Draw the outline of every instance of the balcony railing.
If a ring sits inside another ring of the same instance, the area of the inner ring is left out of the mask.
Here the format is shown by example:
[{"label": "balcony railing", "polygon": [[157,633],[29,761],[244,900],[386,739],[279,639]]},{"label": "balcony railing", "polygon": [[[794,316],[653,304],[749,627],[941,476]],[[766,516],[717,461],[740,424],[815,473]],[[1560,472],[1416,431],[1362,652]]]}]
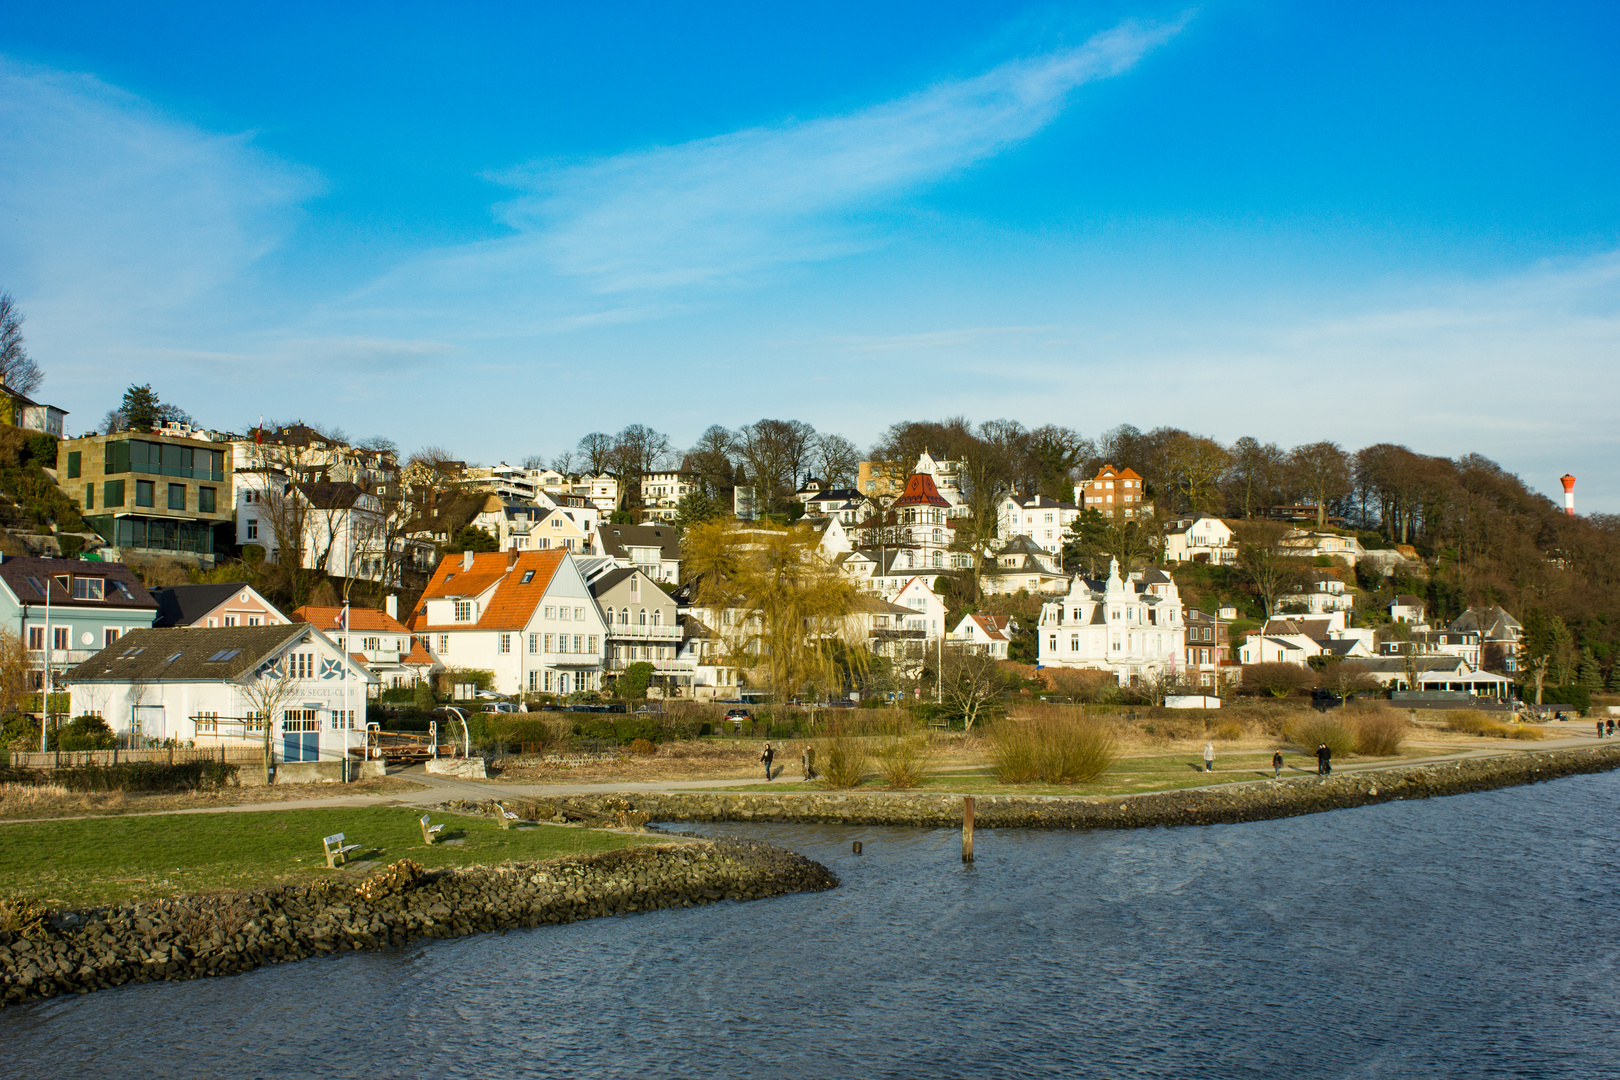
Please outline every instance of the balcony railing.
[{"label": "balcony railing", "polygon": [[[82,663],[95,655],[98,650],[74,649],[51,649],[50,654],[50,662],[53,667]],[[27,651],[31,667],[43,669],[46,651],[42,649]]]},{"label": "balcony railing", "polygon": [[222,482],[225,478],[223,471],[217,471],[207,467],[201,468],[147,463],[131,462],[129,471],[141,474]]},{"label": "balcony railing", "polygon": [[655,640],[668,641],[679,640],[683,634],[680,626],[643,626],[635,624],[613,623],[609,628],[608,639],[615,642],[643,640]]},{"label": "balcony railing", "polygon": [[651,663],[658,672],[669,671],[690,672],[695,669],[695,661],[689,659],[667,658],[648,660],[642,659],[610,658],[605,663],[607,671],[619,671],[626,670],[631,664],[640,663]]}]

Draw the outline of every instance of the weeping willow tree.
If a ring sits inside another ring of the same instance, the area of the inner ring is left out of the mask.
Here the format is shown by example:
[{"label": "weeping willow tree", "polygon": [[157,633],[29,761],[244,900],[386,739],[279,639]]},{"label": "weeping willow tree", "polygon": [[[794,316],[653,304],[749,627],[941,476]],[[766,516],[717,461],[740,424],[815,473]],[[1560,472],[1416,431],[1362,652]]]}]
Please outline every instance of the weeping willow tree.
[{"label": "weeping willow tree", "polygon": [[750,684],[767,689],[778,700],[787,700],[803,693],[840,692],[847,678],[865,673],[869,658],[858,589],[818,554],[815,534],[801,526],[784,527],[719,520],[692,525],[683,538],[683,577],[693,582],[694,605],[707,610],[727,663],[747,673]]}]

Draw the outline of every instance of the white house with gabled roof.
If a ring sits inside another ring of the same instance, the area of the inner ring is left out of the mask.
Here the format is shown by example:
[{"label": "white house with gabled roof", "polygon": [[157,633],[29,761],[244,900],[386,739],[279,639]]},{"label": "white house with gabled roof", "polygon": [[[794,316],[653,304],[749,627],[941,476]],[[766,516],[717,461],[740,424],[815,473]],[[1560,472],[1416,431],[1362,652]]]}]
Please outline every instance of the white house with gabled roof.
[{"label": "white house with gabled roof", "polygon": [[599,689],[608,630],[603,614],[570,552],[555,550],[467,553],[442,559],[410,618],[410,631],[426,644],[434,660],[453,678],[456,668],[493,671],[493,688],[503,694],[546,693],[561,695]]}]

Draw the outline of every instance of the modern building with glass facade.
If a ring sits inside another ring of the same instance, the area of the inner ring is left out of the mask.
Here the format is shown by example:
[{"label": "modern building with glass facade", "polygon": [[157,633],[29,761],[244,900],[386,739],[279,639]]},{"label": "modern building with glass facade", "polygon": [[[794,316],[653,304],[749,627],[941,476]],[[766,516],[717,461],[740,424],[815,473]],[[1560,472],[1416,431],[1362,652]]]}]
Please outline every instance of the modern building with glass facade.
[{"label": "modern building with glass facade", "polygon": [[231,445],[183,435],[131,431],[62,441],[58,456],[58,485],[81,505],[83,518],[110,546],[140,554],[178,555],[211,564],[215,551],[216,530],[225,529],[226,544],[232,542],[233,521]]}]

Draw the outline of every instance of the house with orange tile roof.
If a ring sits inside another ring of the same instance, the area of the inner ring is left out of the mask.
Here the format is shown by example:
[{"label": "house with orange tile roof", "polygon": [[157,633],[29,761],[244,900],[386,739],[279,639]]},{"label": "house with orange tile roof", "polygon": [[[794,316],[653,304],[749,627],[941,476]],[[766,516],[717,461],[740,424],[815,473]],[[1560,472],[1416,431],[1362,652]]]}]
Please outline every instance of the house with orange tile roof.
[{"label": "house with orange tile roof", "polygon": [[397,620],[397,598],[389,595],[387,611],[350,606],[346,628],[343,607],[306,605],[293,612],[293,621],[310,623],[338,642],[347,653],[377,678],[376,691],[386,688],[411,686],[434,670],[437,665],[426,649],[421,646],[409,629]]},{"label": "house with orange tile roof", "polygon": [[573,556],[568,550],[467,553],[442,559],[409,619],[409,629],[425,643],[434,660],[449,672],[461,668],[494,672],[493,688],[503,694],[538,693],[566,694],[600,689],[608,626]]},{"label": "house with orange tile roof", "polygon": [[1127,519],[1150,516],[1154,505],[1145,498],[1143,478],[1128,467],[1120,468],[1106,463],[1092,480],[1075,486],[1075,503],[1082,510],[1095,510],[1108,516],[1118,514]]}]

